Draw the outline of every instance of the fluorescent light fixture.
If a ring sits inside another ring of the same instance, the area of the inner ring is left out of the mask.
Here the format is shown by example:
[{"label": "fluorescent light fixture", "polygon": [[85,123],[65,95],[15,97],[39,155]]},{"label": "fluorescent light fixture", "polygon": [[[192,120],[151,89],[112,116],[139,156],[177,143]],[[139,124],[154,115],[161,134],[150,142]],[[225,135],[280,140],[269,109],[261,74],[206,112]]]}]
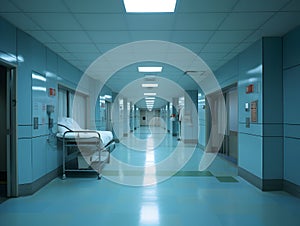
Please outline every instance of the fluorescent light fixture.
[{"label": "fluorescent light fixture", "polygon": [[157,13],[166,12],[171,13],[175,11],[176,1],[177,0],[123,0],[125,8],[127,13]]},{"label": "fluorescent light fixture", "polygon": [[104,95],[104,98],[107,99],[111,99],[113,97],[110,95]]},{"label": "fluorescent light fixture", "polygon": [[43,76],[35,74],[32,74],[32,79],[39,80],[45,82],[46,82],[46,78]]},{"label": "fluorescent light fixture", "polygon": [[35,91],[39,91],[46,92],[46,87],[34,86],[32,86],[32,90]]},{"label": "fluorescent light fixture", "polygon": [[145,96],[156,96],[156,93],[144,93]]},{"label": "fluorescent light fixture", "polygon": [[17,61],[20,62],[24,62],[24,58],[21,56],[17,56],[13,54],[10,54],[0,53],[0,58],[5,61],[13,63]]},{"label": "fluorescent light fixture", "polygon": [[142,87],[145,88],[154,88],[158,87],[158,84],[142,84]]},{"label": "fluorescent light fixture", "polygon": [[145,100],[155,100],[155,97],[145,97]]},{"label": "fluorescent light fixture", "polygon": [[138,67],[138,71],[144,73],[149,73],[158,72],[162,72],[162,67]]}]

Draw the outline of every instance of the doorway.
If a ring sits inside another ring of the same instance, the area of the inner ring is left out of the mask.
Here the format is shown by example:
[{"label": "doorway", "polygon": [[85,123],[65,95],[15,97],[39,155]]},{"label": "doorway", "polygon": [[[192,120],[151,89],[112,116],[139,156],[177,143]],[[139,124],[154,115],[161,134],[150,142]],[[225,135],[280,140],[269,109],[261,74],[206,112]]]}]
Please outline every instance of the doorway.
[{"label": "doorway", "polygon": [[13,197],[18,195],[17,186],[17,171],[16,158],[17,160],[16,151],[16,69],[7,65],[0,63],[0,109],[1,107],[0,116],[0,203],[9,197]]},{"label": "doorway", "polygon": [[223,91],[224,96],[225,100],[227,115],[227,126],[225,132],[224,140],[220,151],[220,154],[227,159],[235,163],[237,163],[238,155],[238,95],[237,86],[235,83],[234,85],[226,88]]},{"label": "doorway", "polygon": [[111,102],[106,101],[105,104],[106,114],[105,112],[106,116],[106,130],[111,131],[112,131],[112,118],[111,107],[112,109],[111,105],[112,106]]},{"label": "doorway", "polygon": [[[222,90],[222,93],[214,93],[205,97],[209,100],[208,103],[210,104],[209,108],[205,108],[206,128],[206,145],[208,142],[208,138],[209,138],[212,127],[214,127],[215,131],[219,130],[225,132],[221,146],[217,143],[217,144],[212,143],[212,149],[218,152],[220,156],[236,164],[237,164],[238,154],[238,96],[237,83],[227,87]],[[225,130],[222,130],[225,128],[218,128],[219,124],[213,123],[213,119],[222,121],[222,114],[219,114],[224,111],[227,113],[224,119],[227,122]],[[225,99],[225,106],[221,103],[220,99]]]}]

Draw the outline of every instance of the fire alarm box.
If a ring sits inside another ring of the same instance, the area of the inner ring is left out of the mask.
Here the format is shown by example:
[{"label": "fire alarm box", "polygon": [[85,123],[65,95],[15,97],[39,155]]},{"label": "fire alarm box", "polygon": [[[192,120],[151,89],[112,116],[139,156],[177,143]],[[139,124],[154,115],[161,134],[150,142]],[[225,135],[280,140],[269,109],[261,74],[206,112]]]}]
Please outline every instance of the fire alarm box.
[{"label": "fire alarm box", "polygon": [[53,88],[49,88],[49,96],[56,96],[56,90]]},{"label": "fire alarm box", "polygon": [[246,92],[247,94],[255,92],[254,91],[254,85],[252,84],[248,85],[246,88]]}]

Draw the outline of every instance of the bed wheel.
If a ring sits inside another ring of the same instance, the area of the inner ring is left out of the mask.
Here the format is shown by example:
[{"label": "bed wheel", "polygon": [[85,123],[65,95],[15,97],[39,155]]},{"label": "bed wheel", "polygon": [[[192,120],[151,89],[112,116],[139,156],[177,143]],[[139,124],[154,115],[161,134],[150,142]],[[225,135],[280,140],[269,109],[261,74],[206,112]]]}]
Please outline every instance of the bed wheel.
[{"label": "bed wheel", "polygon": [[66,178],[66,174],[63,174],[62,179],[63,180],[67,179]]},{"label": "bed wheel", "polygon": [[102,175],[99,174],[97,177],[98,180],[101,180],[102,176]]}]

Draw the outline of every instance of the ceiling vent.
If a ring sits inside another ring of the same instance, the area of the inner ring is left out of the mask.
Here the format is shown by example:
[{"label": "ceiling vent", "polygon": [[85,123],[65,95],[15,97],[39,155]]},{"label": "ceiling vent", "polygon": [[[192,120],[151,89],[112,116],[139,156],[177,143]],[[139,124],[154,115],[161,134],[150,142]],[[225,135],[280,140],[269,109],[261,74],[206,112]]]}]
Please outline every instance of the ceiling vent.
[{"label": "ceiling vent", "polygon": [[145,76],[144,79],[144,81],[149,82],[153,82],[157,81],[157,78],[154,76]]}]

